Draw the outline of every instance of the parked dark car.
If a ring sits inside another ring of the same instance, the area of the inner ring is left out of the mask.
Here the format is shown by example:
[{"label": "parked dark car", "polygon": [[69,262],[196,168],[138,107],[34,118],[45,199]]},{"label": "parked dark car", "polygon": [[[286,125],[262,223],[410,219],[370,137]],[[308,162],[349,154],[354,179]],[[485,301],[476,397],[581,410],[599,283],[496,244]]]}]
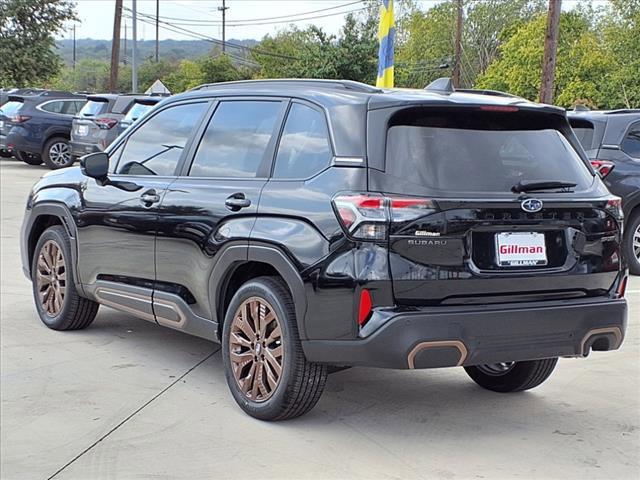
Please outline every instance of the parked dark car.
[{"label": "parked dark car", "polygon": [[102,151],[119,135],[118,125],[140,95],[99,94],[88,96],[86,106],[74,117],[71,138],[72,156],[76,158],[91,153]]},{"label": "parked dark car", "polygon": [[135,99],[133,104],[124,117],[119,123],[118,128],[118,135],[120,134],[140,118],[141,118],[145,115],[156,105],[166,97],[154,96],[149,96]]},{"label": "parked dark car", "polygon": [[14,105],[11,116],[5,116],[3,131],[6,135],[6,148],[11,151],[20,160],[33,165],[37,165],[43,162],[50,168],[54,169],[69,165],[71,159],[69,141],[71,126],[74,114],[80,110],[86,101],[84,96],[66,92],[52,91],[46,91],[33,95],[10,95],[8,104]]},{"label": "parked dark car", "polygon": [[640,276],[640,109],[638,110],[589,111],[569,112],[569,121],[593,165],[600,173],[610,191],[621,198],[625,219],[624,249],[629,263],[630,272]]},{"label": "parked dark car", "polygon": [[351,81],[275,80],[214,84],[167,99],[101,152],[84,157],[80,166],[44,176],[34,187],[28,199],[21,240],[24,273],[32,280],[35,303],[41,320],[52,330],[87,328],[101,303],[164,326],[222,343],[222,359],[229,388],[238,405],[252,417],[269,420],[289,419],[309,411],[320,397],[330,367],[365,366],[405,369],[462,366],[480,386],[502,393],[533,389],[549,377],[559,357],[584,357],[592,351],[615,350],[623,343],[628,309],[624,297],[627,273],[621,252],[621,200],[609,192],[584,155],[562,109],[510,97],[456,92],[442,80],[424,90],[384,90]]}]

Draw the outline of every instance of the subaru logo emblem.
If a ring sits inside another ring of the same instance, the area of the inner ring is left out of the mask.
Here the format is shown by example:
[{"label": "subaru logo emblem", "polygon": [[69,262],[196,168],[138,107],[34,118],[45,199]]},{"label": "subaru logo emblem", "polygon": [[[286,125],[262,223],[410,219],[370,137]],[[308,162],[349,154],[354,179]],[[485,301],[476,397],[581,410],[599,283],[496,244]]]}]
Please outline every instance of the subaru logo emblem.
[{"label": "subaru logo emblem", "polygon": [[532,198],[521,201],[521,208],[526,212],[532,213],[539,212],[543,207],[543,203],[541,200]]}]

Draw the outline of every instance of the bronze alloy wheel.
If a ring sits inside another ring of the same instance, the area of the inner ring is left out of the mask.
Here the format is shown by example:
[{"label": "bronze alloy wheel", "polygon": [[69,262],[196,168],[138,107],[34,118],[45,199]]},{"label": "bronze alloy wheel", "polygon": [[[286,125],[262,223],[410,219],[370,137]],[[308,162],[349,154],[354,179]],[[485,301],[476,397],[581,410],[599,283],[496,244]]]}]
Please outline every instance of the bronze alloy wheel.
[{"label": "bronze alloy wheel", "polygon": [[58,244],[52,240],[48,240],[42,247],[39,254],[37,265],[37,288],[39,300],[43,311],[49,316],[54,317],[58,315],[63,307],[66,290],[66,274],[65,261],[62,250]]},{"label": "bronze alloy wheel", "polygon": [[284,352],[282,344],[282,332],[279,320],[272,306],[261,297],[250,297],[241,304],[234,315],[231,326],[229,344],[229,354],[234,377],[237,384],[246,397],[255,402],[263,402],[270,398],[274,393],[280,381],[282,374]]}]

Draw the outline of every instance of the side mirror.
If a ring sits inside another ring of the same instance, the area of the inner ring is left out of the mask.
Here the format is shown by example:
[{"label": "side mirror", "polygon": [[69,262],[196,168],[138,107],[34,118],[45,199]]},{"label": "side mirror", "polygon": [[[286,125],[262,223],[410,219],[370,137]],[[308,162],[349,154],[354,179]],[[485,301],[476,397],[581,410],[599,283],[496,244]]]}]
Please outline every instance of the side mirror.
[{"label": "side mirror", "polygon": [[109,158],[107,154],[103,152],[97,152],[83,156],[80,163],[81,165],[81,170],[84,175],[99,180],[103,180],[107,178],[109,167]]}]

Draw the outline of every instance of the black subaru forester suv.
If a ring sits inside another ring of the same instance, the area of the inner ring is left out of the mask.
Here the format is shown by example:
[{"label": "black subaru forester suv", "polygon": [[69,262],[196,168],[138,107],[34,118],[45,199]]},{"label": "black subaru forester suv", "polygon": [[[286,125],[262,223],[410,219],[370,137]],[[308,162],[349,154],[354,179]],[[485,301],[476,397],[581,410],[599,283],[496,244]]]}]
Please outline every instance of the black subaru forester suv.
[{"label": "black subaru forester suv", "polygon": [[573,134],[563,110],[510,97],[454,91],[443,81],[422,90],[384,90],[351,81],[270,80],[212,84],[166,100],[107,149],[84,157],[80,167],[49,173],[36,184],[28,200],[22,235],[22,258],[41,320],[50,328],[64,330],[87,328],[101,303],[161,325],[222,343],[222,356],[229,389],[242,410],[259,419],[282,420],[308,412],[320,398],[328,371],[349,365],[404,369],[462,366],[480,386],[503,393],[535,388],[551,374],[559,357],[583,357],[591,351],[617,350],[625,335],[627,308],[624,296],[627,273],[621,253],[621,202],[607,191]]}]

